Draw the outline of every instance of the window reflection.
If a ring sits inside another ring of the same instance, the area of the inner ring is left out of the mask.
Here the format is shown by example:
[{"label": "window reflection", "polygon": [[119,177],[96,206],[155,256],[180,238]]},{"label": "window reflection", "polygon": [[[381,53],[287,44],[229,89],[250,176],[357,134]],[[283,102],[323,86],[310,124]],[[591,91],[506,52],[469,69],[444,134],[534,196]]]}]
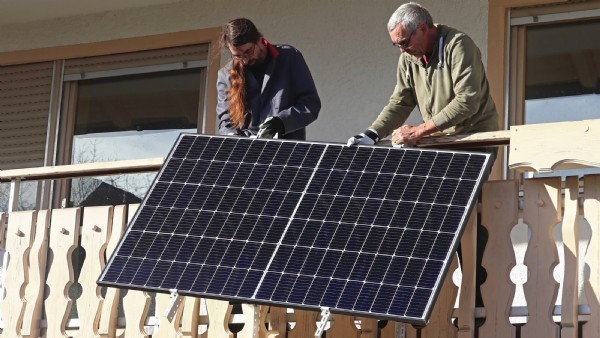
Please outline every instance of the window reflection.
[{"label": "window reflection", "polygon": [[[35,209],[36,205],[36,196],[38,183],[35,181],[29,181],[27,182],[21,182],[20,184],[19,195],[16,206],[16,211],[27,210],[31,210]],[[0,212],[8,212],[9,207],[10,193],[10,183],[0,183]]]},{"label": "window reflection", "polygon": [[587,21],[544,25],[528,27],[527,32],[527,41],[525,107],[525,124],[570,121],[600,118],[600,39],[594,38],[600,35],[600,19]]}]

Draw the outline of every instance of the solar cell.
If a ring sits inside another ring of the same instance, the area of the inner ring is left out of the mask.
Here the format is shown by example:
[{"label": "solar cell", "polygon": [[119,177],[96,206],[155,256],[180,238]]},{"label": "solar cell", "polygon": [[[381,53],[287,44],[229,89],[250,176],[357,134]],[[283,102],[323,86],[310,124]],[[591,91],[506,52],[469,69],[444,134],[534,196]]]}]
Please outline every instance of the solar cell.
[{"label": "solar cell", "polygon": [[380,147],[350,147],[334,144],[182,134],[175,145],[98,281],[100,285],[165,292],[175,289],[181,294],[314,309],[329,307],[334,312],[381,317],[424,325],[427,320],[467,218],[489,165],[489,154]]}]

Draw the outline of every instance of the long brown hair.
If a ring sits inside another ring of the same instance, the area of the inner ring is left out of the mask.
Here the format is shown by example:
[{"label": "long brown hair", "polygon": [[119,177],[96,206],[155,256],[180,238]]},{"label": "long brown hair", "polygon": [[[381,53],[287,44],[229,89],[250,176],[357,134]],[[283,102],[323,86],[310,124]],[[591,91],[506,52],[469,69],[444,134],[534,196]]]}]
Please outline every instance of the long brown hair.
[{"label": "long brown hair", "polygon": [[[233,58],[232,66],[229,72],[230,87],[227,94],[229,105],[229,114],[232,123],[239,128],[243,127],[244,122],[245,102],[246,98],[245,85],[244,66],[241,60]],[[236,47],[240,46],[249,42],[257,42],[262,35],[257,29],[255,25],[248,19],[244,18],[238,18],[228,22],[222,28],[220,40],[222,48],[226,48],[230,45]]]}]

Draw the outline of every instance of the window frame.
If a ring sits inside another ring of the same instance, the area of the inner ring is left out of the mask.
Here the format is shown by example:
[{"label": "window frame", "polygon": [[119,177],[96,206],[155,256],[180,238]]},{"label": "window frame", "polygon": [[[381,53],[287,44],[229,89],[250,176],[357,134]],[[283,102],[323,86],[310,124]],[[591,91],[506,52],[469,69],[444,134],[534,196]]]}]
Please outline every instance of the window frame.
[{"label": "window frame", "polygon": [[[204,101],[199,110],[203,111],[202,117],[198,119],[199,132],[213,135],[216,131],[216,116],[217,88],[207,84],[216,83],[221,61],[221,51],[219,39],[220,33],[220,27],[214,27],[180,32],[128,38],[104,41],[17,51],[0,52],[0,66],[19,65],[49,61],[54,62],[54,68],[48,124],[44,166],[51,166],[70,163],[71,158],[74,117],[74,111],[77,95],[76,85],[69,84],[64,74],[65,60],[99,56],[202,44],[208,44],[205,77],[204,86],[201,91]],[[49,181],[39,182],[38,187],[36,205],[36,209],[46,209],[52,207],[60,207],[61,200],[67,193],[67,187],[62,180],[58,180],[59,184],[53,184]],[[60,131],[60,126],[66,126],[66,132]]]}]

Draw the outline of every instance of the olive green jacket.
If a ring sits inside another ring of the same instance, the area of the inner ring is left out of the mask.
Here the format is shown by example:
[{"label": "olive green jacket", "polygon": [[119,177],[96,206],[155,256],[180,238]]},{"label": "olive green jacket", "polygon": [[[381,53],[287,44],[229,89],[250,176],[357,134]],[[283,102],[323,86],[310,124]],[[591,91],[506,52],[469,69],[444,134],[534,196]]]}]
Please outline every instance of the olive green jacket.
[{"label": "olive green jacket", "polygon": [[397,69],[397,83],[389,102],[384,108],[370,128],[376,131],[381,139],[386,137],[405,122],[414,107],[418,106],[424,121],[432,120],[438,130],[447,135],[498,130],[498,114],[491,96],[480,51],[471,38],[465,34],[447,26],[436,25],[439,30],[438,38],[428,64],[406,53],[401,53]]}]

